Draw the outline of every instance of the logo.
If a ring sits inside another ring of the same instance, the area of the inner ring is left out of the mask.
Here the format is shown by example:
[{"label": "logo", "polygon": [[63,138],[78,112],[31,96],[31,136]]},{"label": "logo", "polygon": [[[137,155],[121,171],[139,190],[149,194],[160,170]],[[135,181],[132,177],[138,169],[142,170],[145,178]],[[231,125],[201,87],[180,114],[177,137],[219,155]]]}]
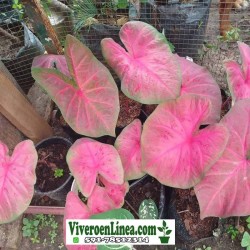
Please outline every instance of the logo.
[{"label": "logo", "polygon": [[130,219],[123,219],[119,220],[115,219],[89,219],[85,220],[66,220],[66,245],[126,245],[130,246],[135,245],[175,245],[175,221],[173,220],[149,219],[151,220],[144,219],[140,220]]},{"label": "logo", "polygon": [[167,226],[167,224],[165,220],[163,220],[162,225],[162,227],[158,227],[157,230],[164,234],[162,235],[164,236],[159,236],[159,238],[162,244],[166,244],[169,243],[170,236],[169,235],[171,234],[172,230],[170,230]]},{"label": "logo", "polygon": [[78,242],[79,244],[79,237],[74,237],[73,239],[73,243],[77,244]]}]

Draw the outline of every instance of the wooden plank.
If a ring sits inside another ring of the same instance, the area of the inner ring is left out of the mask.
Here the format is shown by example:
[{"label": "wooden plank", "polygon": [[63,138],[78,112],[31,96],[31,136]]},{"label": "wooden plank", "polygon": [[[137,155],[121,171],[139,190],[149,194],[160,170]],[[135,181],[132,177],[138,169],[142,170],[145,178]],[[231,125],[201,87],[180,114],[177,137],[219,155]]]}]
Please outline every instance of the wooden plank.
[{"label": "wooden plank", "polygon": [[46,138],[52,135],[52,129],[44,119],[38,115],[38,114],[28,101],[18,90],[15,86],[15,84],[10,78],[8,74],[6,74],[6,67],[0,67],[0,112],[18,129],[25,135],[36,143],[42,139]]},{"label": "wooden plank", "polygon": [[25,136],[10,123],[0,112],[0,141],[6,144],[8,147],[10,151],[10,153],[14,150],[15,146],[20,142],[24,140]]}]

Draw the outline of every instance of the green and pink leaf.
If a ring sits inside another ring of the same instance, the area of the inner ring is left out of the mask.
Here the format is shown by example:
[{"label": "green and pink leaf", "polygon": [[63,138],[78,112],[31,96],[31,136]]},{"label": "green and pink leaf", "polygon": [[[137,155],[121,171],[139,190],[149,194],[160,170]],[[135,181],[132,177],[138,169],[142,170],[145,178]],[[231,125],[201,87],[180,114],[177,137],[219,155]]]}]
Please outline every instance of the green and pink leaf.
[{"label": "green and pink leaf", "polygon": [[117,151],[113,146],[101,143],[91,139],[83,138],[76,141],[71,147],[68,152],[67,157],[67,161],[69,168],[75,179],[78,187],[81,192],[85,197],[89,197],[93,191],[97,180],[97,176],[100,175],[104,177],[108,181],[114,184],[124,184],[124,172],[121,160]]},{"label": "green and pink leaf", "polygon": [[145,172],[154,177],[163,184],[169,186],[186,189],[194,186],[201,180],[209,169],[221,156],[225,148],[228,138],[228,131],[222,124],[211,125],[201,130],[199,128],[208,118],[211,113],[211,105],[208,99],[199,97],[194,95],[185,95],[175,100],[169,101],[158,106],[145,122],[142,134],[142,165]]},{"label": "green and pink leaf", "polygon": [[115,142],[115,147],[117,150],[121,158],[124,169],[124,172],[125,180],[132,180],[140,178],[145,174],[142,170],[141,163],[142,165],[141,152],[141,141],[142,125],[140,120],[136,119],[130,124],[126,127],[125,127],[121,133],[117,138]]},{"label": "green and pink leaf", "polygon": [[150,25],[139,21],[131,21],[122,26],[119,34],[121,40],[125,46],[126,50],[110,38],[103,39],[101,43],[103,55],[109,64],[113,69],[121,80],[121,89],[125,95],[132,99],[145,104],[156,104],[178,97],[180,93],[181,77],[180,69],[177,61],[170,49],[165,36]]},{"label": "green and pink leaf", "polygon": [[233,107],[223,118],[221,122],[223,125],[227,127],[230,132],[229,140],[225,150],[221,158],[211,168],[206,174],[204,179],[195,187],[195,192],[199,202],[201,213],[201,218],[213,216],[219,217],[246,216],[250,214],[250,164],[250,99],[246,99],[244,100],[238,100]]},{"label": "green and pink leaf", "polygon": [[36,177],[35,170],[38,158],[36,150],[32,141],[30,140],[25,140],[17,145],[14,150],[12,156],[9,156],[8,149],[6,145],[0,142],[0,224],[7,223],[12,221],[19,217],[28,207],[30,203],[34,193],[34,185],[36,181]]}]

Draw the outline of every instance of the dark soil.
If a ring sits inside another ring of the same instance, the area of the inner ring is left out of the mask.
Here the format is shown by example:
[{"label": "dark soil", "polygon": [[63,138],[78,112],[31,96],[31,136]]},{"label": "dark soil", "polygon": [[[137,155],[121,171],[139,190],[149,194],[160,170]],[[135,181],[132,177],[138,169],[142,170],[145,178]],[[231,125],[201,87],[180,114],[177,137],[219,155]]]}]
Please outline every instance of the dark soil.
[{"label": "dark soil", "polygon": [[141,108],[142,104],[139,103],[131,99],[126,96],[121,92],[119,92],[120,110],[120,111],[117,123],[117,127],[121,127],[122,128],[128,125],[135,119],[140,116]]},{"label": "dark soil", "polygon": [[[53,144],[45,148],[40,148],[38,151],[38,162],[36,170],[37,181],[35,185],[35,188],[43,192],[46,192],[54,190],[61,186],[68,179],[70,171],[69,170],[66,161],[66,156],[68,149],[69,148],[65,145],[59,144]],[[54,174],[56,169],[63,169],[63,176],[55,178]]]},{"label": "dark soil", "polygon": [[212,231],[218,227],[218,218],[213,217],[209,217],[202,220],[200,218],[200,211],[198,201],[196,197],[195,193],[193,189],[175,189],[175,201],[177,212],[185,225],[186,229],[191,237],[198,239],[204,238],[212,236]]},{"label": "dark soil", "polygon": [[142,180],[141,182],[134,186],[130,186],[129,192],[126,194],[125,201],[123,208],[127,209],[128,210],[133,214],[136,219],[138,219],[138,213],[140,204],[146,199],[151,199],[155,201],[156,205],[158,205],[160,200],[161,185],[157,180],[150,176],[148,176],[148,177]]}]

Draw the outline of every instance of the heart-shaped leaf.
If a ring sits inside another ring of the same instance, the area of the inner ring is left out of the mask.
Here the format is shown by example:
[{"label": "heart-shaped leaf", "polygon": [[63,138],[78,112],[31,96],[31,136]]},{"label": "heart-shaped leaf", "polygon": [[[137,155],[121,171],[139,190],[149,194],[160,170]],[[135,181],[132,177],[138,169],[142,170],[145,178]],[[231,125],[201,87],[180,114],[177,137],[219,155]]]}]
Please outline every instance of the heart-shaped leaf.
[{"label": "heart-shaped leaf", "polygon": [[206,171],[217,161],[224,151],[228,137],[227,129],[222,125],[211,125],[199,131],[199,127],[210,115],[211,110],[210,103],[207,99],[192,95],[186,95],[177,99],[159,105],[156,109],[145,122],[142,134],[142,156],[143,162],[142,164],[144,171],[153,176],[164,185],[180,188],[190,188],[199,182],[203,177]]},{"label": "heart-shaped leaf", "polygon": [[83,138],[78,140],[72,145],[67,154],[67,162],[70,170],[75,178],[78,187],[82,194],[86,197],[90,196],[96,184],[97,175],[99,174],[105,178],[108,182],[115,184],[124,184],[124,172],[119,154],[113,146],[101,143],[91,139]]},{"label": "heart-shaped leaf", "polygon": [[246,44],[242,42],[238,42],[238,46],[240,51],[242,62],[242,70],[239,64],[233,61],[229,61],[224,64],[227,74],[228,83],[231,94],[232,95],[233,103],[238,100],[244,99],[246,98],[250,98],[250,47]]},{"label": "heart-shaped leaf", "polygon": [[70,75],[65,57],[64,55],[42,55],[35,57],[32,64],[32,68],[53,68],[57,69],[62,73],[65,75],[70,77]]},{"label": "heart-shaped leaf", "polygon": [[114,201],[110,198],[105,188],[100,186],[96,185],[88,199],[87,204],[92,213],[93,214],[97,214],[102,213],[107,211],[112,210],[116,208]]},{"label": "heart-shaped leaf", "polygon": [[115,147],[117,150],[121,158],[124,169],[124,172],[125,180],[131,180],[141,178],[141,177],[146,174],[142,171],[141,166],[141,145],[140,140],[141,142],[142,125],[140,120],[136,119],[130,124],[126,127],[125,127],[121,133],[117,138],[115,142]]},{"label": "heart-shaped leaf", "polygon": [[65,120],[75,132],[88,136],[97,137],[107,135],[115,136],[115,129],[119,111],[119,106],[118,89],[110,73],[106,67],[94,57],[90,50],[74,37],[68,35],[66,39],[65,55],[71,78],[61,73],[57,69],[32,68],[32,75],[38,84],[47,91],[50,96],[60,109]]},{"label": "heart-shaped leaf", "polygon": [[127,181],[125,182],[121,185],[111,183],[102,177],[100,175],[100,181],[105,187],[105,189],[109,197],[111,198],[115,205],[115,208],[119,208],[123,206],[124,202],[124,200],[125,196],[129,189],[129,185]]},{"label": "heart-shaped leaf", "polygon": [[221,106],[222,102],[220,89],[218,85],[210,73],[205,68],[198,65],[190,61],[176,55],[178,59],[181,66],[182,76],[181,96],[189,94],[194,94],[207,99],[211,102],[211,112],[207,119],[203,121],[203,124],[210,124],[218,122],[220,119]]},{"label": "heart-shaped leaf", "polygon": [[178,97],[180,93],[181,77],[180,69],[176,59],[170,49],[167,41],[164,35],[148,24],[138,21],[132,21],[123,25],[119,33],[121,41],[122,41],[127,51],[110,38],[103,39],[101,43],[103,55],[109,64],[114,70],[121,80],[121,89],[125,95],[132,99],[145,104],[156,104]]},{"label": "heart-shaped leaf", "polygon": [[[63,226],[64,232],[64,242],[66,245],[66,220],[69,219],[89,219],[91,215],[91,213],[89,209],[79,198],[74,192],[69,192],[67,195],[65,207],[64,216]],[[96,246],[92,245],[67,245],[67,249],[70,250],[97,250]]]},{"label": "heart-shaped leaf", "polygon": [[30,203],[34,193],[34,186],[36,179],[35,170],[38,156],[32,140],[26,140],[19,143],[15,148],[12,156],[9,156],[8,149],[6,145],[0,142],[0,224],[11,222],[21,215],[28,207]]},{"label": "heart-shaped leaf", "polygon": [[224,217],[235,216],[245,216],[250,214],[250,192],[247,191],[250,190],[250,110],[250,99],[244,99],[236,102],[232,109],[224,116],[221,122],[225,126],[227,127],[230,132],[229,140],[224,153],[219,160],[206,174],[205,178],[194,188],[199,202],[201,213],[201,219],[210,216]]}]

